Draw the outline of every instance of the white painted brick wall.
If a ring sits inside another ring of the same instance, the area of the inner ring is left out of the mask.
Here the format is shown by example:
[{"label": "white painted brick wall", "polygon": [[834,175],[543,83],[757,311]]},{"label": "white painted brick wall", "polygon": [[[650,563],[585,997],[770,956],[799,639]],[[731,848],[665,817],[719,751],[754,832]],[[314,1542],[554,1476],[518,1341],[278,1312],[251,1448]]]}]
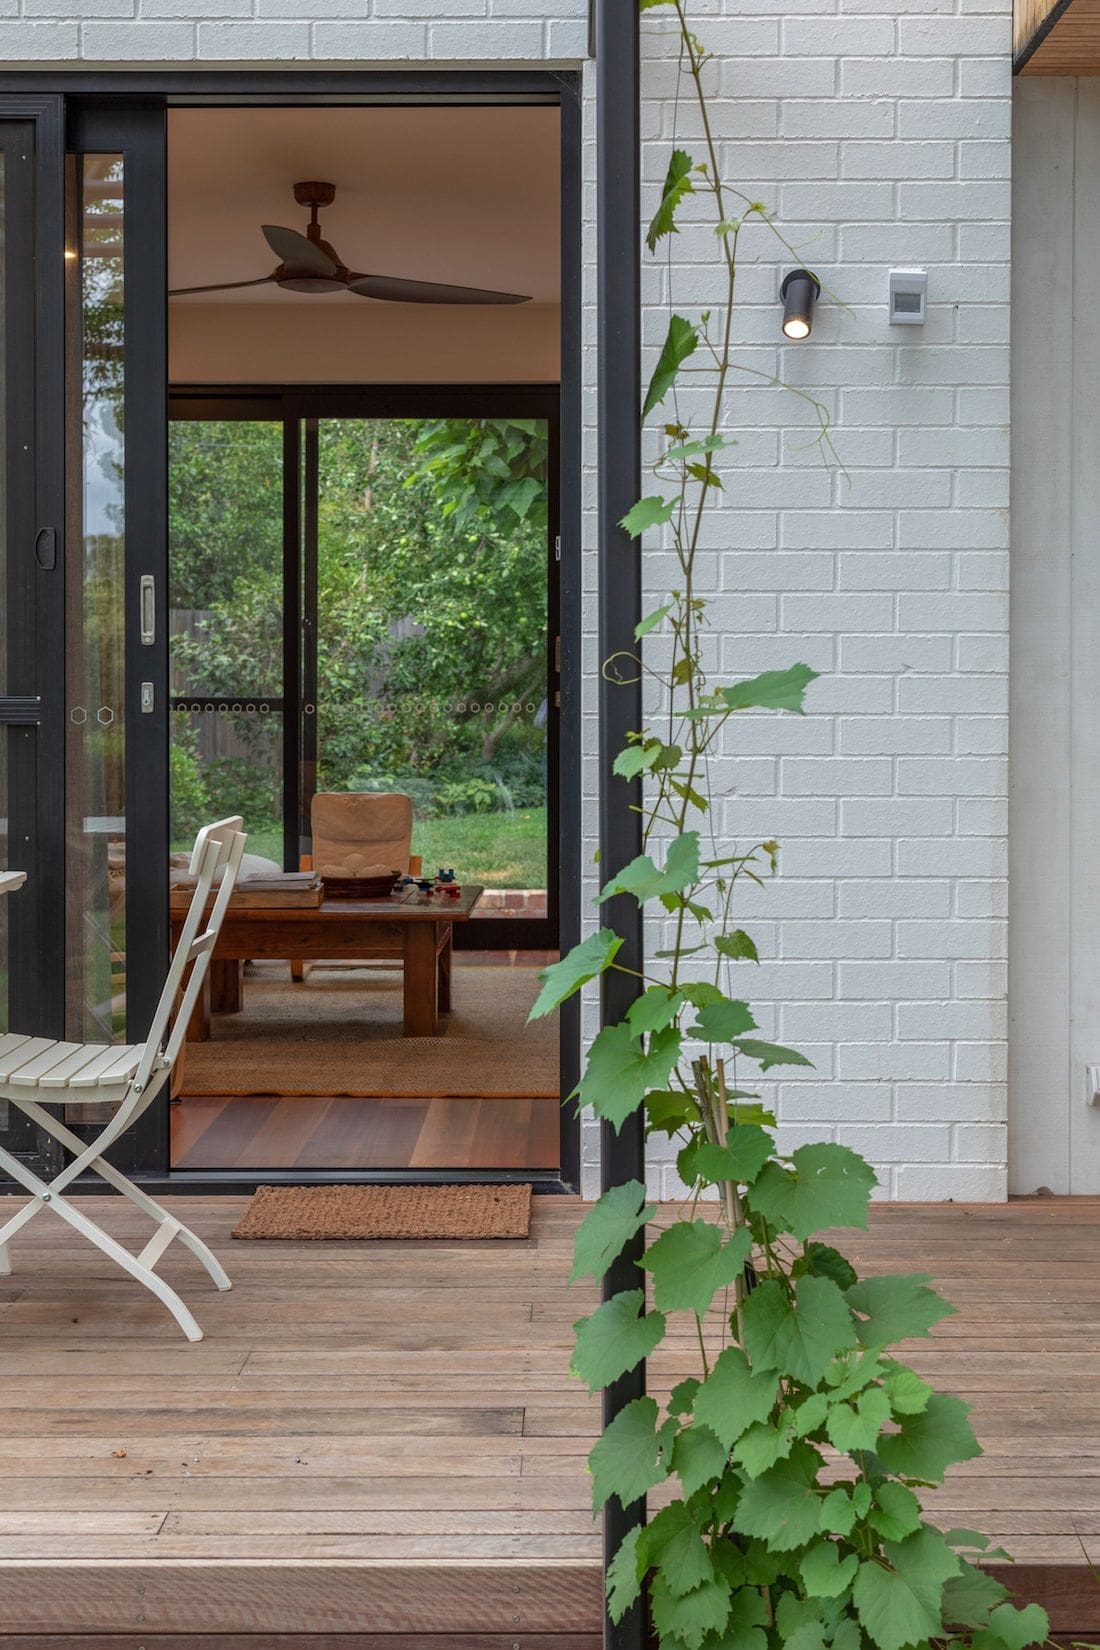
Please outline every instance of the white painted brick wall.
[{"label": "white painted brick wall", "polygon": [[[783,1143],[838,1138],[871,1157],[887,1197],[1000,1199],[1005,1193],[1004,978],[1010,47],[1009,0],[704,0],[692,10],[707,45],[716,52],[714,116],[727,179],[780,213],[783,231],[841,301],[822,303],[811,343],[780,345],[776,293],[790,262],[761,227],[744,236],[737,357],[746,368],[803,387],[827,408],[847,475],[824,469],[809,444],[813,415],[792,396],[746,374],[727,395],[727,414],[739,437],[723,509],[712,518],[702,584],[714,597],[707,666],[732,677],[803,659],[821,671],[805,720],[745,717],[715,766],[722,828],[742,840],[775,834],[782,842],[781,876],[765,896],[743,901],[765,961],[737,976],[766,1030],[810,1052],[817,1069],[762,1085],[779,1107]],[[587,45],[586,0],[0,0],[0,57],[17,64],[495,64],[580,63]],[[698,123],[686,91],[676,103],[675,42],[659,11],[645,14],[644,175],[651,205],[673,137],[694,148]],[[645,277],[644,339],[652,350],[664,334],[668,297],[690,314],[713,299],[711,231],[688,223]],[[927,267],[930,311],[923,333],[887,327],[886,276],[891,264]],[[586,636],[582,768],[588,853],[596,830],[595,637]],[[582,343],[586,386],[586,576],[592,593],[595,316],[588,302]],[[585,229],[590,300],[595,242],[592,65],[586,65]],[[674,1167],[655,1156],[650,1175],[655,1191],[676,1193]],[[598,1135],[585,1127],[586,1191],[595,1188]],[[668,556],[646,553],[653,593],[671,576]]]},{"label": "white painted brick wall", "polygon": [[[721,55],[715,116],[728,181],[776,209],[785,235],[841,302],[822,302],[811,343],[788,346],[778,336],[777,284],[791,260],[760,227],[743,237],[738,360],[807,390],[827,407],[846,476],[824,469],[809,442],[806,410],[774,389],[748,384],[729,395],[727,412],[741,443],[707,542],[717,550],[703,578],[717,630],[707,663],[735,676],[804,659],[826,675],[812,687],[806,719],[743,718],[713,771],[724,828],[741,841],[774,833],[781,842],[781,877],[740,907],[765,960],[734,973],[765,1031],[803,1048],[817,1067],[759,1085],[778,1105],[783,1143],[833,1138],[864,1152],[877,1167],[884,1196],[1002,1199],[1006,1158],[1004,949],[1006,785],[1010,5],[991,0],[709,0],[697,31]],[[652,197],[673,137],[696,153],[698,125],[687,94],[674,109],[669,29],[656,12],[646,14],[645,176]],[[668,302],[689,316],[718,295],[708,273],[713,239],[687,226],[648,281],[644,337],[651,347],[664,335]],[[888,268],[914,265],[929,270],[929,320],[922,331],[889,328],[885,314]],[[655,1192],[677,1194],[674,1165],[656,1153],[649,1174]],[[653,603],[669,575],[667,555],[647,554]]]}]

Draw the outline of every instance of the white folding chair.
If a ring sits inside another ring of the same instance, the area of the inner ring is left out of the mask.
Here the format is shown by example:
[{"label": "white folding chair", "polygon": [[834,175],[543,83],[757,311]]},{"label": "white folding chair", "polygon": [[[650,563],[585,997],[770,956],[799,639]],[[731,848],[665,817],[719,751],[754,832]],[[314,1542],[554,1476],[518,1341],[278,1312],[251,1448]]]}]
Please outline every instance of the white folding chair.
[{"label": "white folding chair", "polygon": [[[197,835],[189,869],[198,881],[146,1042],[132,1045],[78,1044],[15,1034],[0,1035],[0,1098],[6,1098],[74,1156],[48,1184],[0,1146],[0,1166],[33,1196],[0,1230],[0,1274],[11,1274],[8,1241],[43,1208],[48,1207],[155,1294],[167,1306],[191,1342],[202,1340],[201,1328],[177,1293],[155,1273],[158,1261],[176,1237],[199,1259],[219,1290],[229,1290],[230,1280],[213,1254],[193,1232],[106,1161],[104,1154],[146,1109],[167,1083],[208,969],[211,956],[233,890],[246,839],[239,816],[204,827]],[[62,1195],[86,1169],[91,1169],[156,1223],[150,1240],[136,1257]],[[117,1103],[117,1111],[93,1142],[86,1144],[46,1108]],[[206,910],[219,869],[222,874],[209,917]]]}]

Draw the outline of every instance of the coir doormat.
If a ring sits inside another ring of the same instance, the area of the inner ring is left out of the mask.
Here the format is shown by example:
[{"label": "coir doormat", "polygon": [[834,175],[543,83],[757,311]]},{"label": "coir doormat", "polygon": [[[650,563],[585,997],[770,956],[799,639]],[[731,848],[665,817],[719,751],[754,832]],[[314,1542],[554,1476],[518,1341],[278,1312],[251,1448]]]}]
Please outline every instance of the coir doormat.
[{"label": "coir doormat", "polygon": [[232,1233],[233,1238],[285,1240],[432,1239],[470,1240],[527,1238],[529,1231],[532,1188],[529,1184],[512,1185],[402,1186],[341,1185],[306,1187],[259,1187]]}]

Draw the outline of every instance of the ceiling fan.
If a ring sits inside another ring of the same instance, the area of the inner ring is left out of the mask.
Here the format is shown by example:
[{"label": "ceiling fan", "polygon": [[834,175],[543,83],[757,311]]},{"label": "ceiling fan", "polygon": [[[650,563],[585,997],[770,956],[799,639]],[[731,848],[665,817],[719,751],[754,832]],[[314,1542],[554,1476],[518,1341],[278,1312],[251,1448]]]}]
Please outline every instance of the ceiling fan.
[{"label": "ceiling fan", "polygon": [[319,208],[331,205],[335,197],[335,184],[308,180],[293,184],[294,201],[310,208],[310,220],[304,235],[293,228],[266,224],[260,226],[268,245],[281,261],[269,275],[251,280],[211,284],[170,290],[169,297],[271,284],[293,292],[311,293],[345,291],[375,300],[410,303],[481,305],[517,304],[529,301],[529,296],[351,271],[329,243],[322,238],[318,217]]}]

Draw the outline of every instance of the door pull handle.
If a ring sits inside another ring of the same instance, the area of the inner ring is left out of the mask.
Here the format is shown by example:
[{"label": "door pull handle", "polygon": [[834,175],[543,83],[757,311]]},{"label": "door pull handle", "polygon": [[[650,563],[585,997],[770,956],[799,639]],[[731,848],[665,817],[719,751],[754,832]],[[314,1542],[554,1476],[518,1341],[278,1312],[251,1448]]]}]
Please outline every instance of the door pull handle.
[{"label": "door pull handle", "polygon": [[43,527],[38,532],[35,539],[34,552],[36,563],[42,571],[52,571],[56,568],[57,558],[57,529],[53,527]]},{"label": "door pull handle", "polygon": [[140,579],[139,614],[140,624],[140,640],[143,645],[154,645],[156,638],[156,591],[155,578],[151,575],[143,575]]}]

